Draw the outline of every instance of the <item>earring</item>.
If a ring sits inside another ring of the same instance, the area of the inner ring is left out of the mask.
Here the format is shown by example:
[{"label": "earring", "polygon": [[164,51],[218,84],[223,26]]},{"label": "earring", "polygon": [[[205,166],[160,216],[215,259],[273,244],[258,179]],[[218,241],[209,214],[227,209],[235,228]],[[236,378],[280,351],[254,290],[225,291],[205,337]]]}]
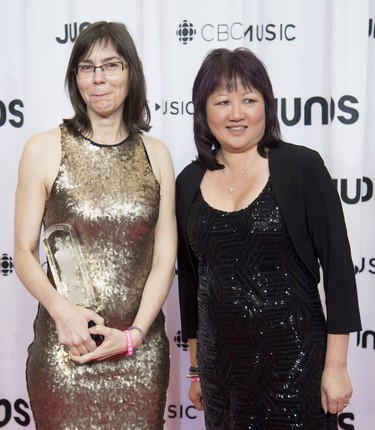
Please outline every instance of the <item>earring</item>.
[{"label": "earring", "polygon": [[216,149],[216,147],[214,143],[212,143],[211,147],[211,151],[215,151]]}]

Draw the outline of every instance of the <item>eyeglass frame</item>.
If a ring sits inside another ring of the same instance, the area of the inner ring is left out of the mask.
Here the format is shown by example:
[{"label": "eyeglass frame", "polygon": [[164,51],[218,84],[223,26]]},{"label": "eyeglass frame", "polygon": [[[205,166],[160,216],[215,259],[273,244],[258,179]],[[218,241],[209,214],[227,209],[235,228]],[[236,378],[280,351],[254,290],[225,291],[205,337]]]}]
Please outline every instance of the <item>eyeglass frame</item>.
[{"label": "eyeglass frame", "polygon": [[[110,76],[112,75],[107,75],[105,70],[102,67],[108,64],[121,64],[122,68],[123,69],[120,71],[124,71],[128,66],[128,64],[126,62],[122,61],[108,61],[104,63],[98,66],[96,66],[88,64],[86,65],[88,66],[92,69],[92,73],[91,74],[87,74],[87,77],[90,77],[95,75],[95,71],[99,68],[105,75]],[[76,77],[80,77],[78,75],[78,67],[81,65],[77,65],[77,66],[71,69],[71,71],[75,73]]]}]

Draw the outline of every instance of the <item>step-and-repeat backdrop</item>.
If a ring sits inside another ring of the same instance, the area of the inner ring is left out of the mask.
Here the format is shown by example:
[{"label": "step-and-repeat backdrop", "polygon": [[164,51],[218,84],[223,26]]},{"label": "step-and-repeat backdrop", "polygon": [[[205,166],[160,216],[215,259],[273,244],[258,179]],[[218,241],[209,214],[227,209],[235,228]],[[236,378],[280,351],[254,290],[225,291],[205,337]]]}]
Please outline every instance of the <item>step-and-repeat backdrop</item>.
[{"label": "step-and-repeat backdrop", "polygon": [[[349,368],[354,388],[354,394],[349,407],[340,416],[340,429],[370,430],[375,428],[375,197],[375,2],[371,0],[124,0],[1,0],[0,7],[0,250],[1,262],[0,285],[0,427],[7,430],[34,429],[25,383],[25,364],[28,346],[32,339],[32,326],[37,304],[16,277],[13,262],[13,213],[18,161],[25,141],[34,134],[54,127],[72,113],[63,84],[65,71],[72,45],[78,35],[89,23],[100,20],[121,21],[126,24],[135,40],[145,68],[153,127],[150,133],[166,142],[172,154],[177,174],[195,155],[192,130],[191,88],[196,73],[205,55],[213,48],[246,46],[252,49],[265,62],[273,83],[278,112],[285,140],[314,148],[321,153],[336,183],[344,208],[356,271],[364,331],[351,334],[349,358]],[[188,383],[185,377],[189,363],[187,347],[181,340],[178,312],[177,285],[175,281],[165,306],[168,334],[171,346],[171,378],[166,411],[166,430],[204,429],[203,416],[191,406],[187,396]]]}]

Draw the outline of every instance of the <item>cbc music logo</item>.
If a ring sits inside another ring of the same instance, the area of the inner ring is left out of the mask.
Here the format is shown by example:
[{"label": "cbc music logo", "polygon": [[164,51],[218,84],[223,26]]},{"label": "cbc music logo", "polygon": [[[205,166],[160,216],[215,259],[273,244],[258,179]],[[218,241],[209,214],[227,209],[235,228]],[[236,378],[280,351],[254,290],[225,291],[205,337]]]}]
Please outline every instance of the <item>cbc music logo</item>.
[{"label": "cbc music logo", "polygon": [[174,341],[178,347],[184,351],[188,351],[188,343],[184,342],[182,338],[181,331],[178,331],[175,337],[174,336]]},{"label": "cbc music logo", "polygon": [[180,25],[179,23],[178,29],[176,32],[178,38],[183,44],[187,44],[188,42],[192,41],[194,37],[196,34],[196,30],[193,25],[186,20],[184,20]]},{"label": "cbc music logo", "polygon": [[13,268],[14,266],[12,257],[7,254],[3,253],[1,257],[1,273],[3,276],[7,276],[13,272]]},{"label": "cbc music logo", "polygon": [[[289,42],[296,39],[295,33],[296,25],[280,23],[278,24],[245,24],[241,22],[234,22],[232,23],[205,23],[200,29],[199,33],[204,41],[209,42],[216,41],[221,42],[231,40],[238,40],[251,42],[256,41],[284,41]],[[180,42],[185,45],[193,40],[197,33],[196,29],[192,23],[184,19],[178,26],[176,34]]]}]

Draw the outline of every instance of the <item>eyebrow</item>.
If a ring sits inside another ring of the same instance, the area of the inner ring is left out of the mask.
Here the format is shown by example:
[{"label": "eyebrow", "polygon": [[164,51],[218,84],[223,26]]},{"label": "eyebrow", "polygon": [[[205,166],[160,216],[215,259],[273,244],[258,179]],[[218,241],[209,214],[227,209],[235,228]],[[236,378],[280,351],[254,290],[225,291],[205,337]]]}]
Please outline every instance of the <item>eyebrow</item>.
[{"label": "eyebrow", "polygon": [[[102,60],[104,62],[101,64],[104,64],[111,61],[115,60],[120,61],[124,61],[118,56],[110,56],[112,57],[107,57]],[[89,63],[94,64],[92,60],[88,59],[82,59],[81,62],[85,63]]]}]

